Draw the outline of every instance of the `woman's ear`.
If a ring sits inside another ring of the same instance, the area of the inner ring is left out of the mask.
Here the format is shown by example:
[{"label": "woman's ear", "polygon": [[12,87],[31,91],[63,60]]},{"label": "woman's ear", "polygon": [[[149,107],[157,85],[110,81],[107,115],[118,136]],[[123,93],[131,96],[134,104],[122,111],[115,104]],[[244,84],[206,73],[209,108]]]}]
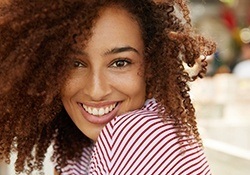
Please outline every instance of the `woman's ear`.
[{"label": "woman's ear", "polygon": [[145,74],[146,90],[146,97],[147,99],[151,99],[153,97],[153,93],[151,81],[153,76],[151,67],[151,63],[147,63],[145,66]]},{"label": "woman's ear", "polygon": [[153,93],[151,92],[147,92],[146,96],[147,94],[146,98],[149,99],[153,98]]},{"label": "woman's ear", "polygon": [[54,175],[60,175],[56,170],[55,168],[54,171]]},{"label": "woman's ear", "polygon": [[153,98],[153,92],[154,92],[151,84],[149,80],[147,78],[146,81],[146,99],[150,99]]}]

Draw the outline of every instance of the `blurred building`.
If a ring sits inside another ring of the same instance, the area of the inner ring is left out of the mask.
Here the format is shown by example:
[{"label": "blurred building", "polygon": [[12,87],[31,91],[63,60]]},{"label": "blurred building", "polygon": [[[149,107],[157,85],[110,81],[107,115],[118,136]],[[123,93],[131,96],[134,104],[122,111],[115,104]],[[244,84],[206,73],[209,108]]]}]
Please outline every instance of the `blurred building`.
[{"label": "blurred building", "polygon": [[224,72],[232,72],[232,70],[235,65],[239,60],[241,49],[240,51],[242,42],[240,37],[240,33],[243,28],[249,28],[250,24],[250,0],[191,0],[191,13],[194,23],[194,24],[201,33],[207,36],[216,41],[217,45],[217,52],[214,56],[214,59],[210,61],[210,67],[208,75],[211,76],[217,73]]}]

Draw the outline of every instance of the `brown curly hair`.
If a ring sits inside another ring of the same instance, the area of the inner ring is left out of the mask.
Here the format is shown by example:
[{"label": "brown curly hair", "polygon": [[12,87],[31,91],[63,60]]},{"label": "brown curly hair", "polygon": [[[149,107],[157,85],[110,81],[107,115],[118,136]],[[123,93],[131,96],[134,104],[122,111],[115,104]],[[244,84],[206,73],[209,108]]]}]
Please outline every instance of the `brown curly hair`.
[{"label": "brown curly hair", "polygon": [[18,154],[14,169],[19,173],[25,171],[28,175],[34,170],[41,170],[47,149],[52,143],[54,150],[53,158],[57,163],[57,170],[65,166],[68,160],[77,160],[81,157],[82,148],[91,145],[92,141],[83,134],[74,124],[66,112],[61,102],[60,91],[68,73],[71,48],[77,42],[76,37],[81,37],[82,41],[87,41],[91,36],[91,30],[100,10],[105,7],[116,5],[125,9],[135,17],[141,27],[145,48],[146,71],[145,75],[147,85],[146,90],[159,102],[164,118],[170,117],[176,120],[176,124],[180,126],[187,133],[194,136],[200,142],[199,135],[196,124],[195,111],[189,96],[188,82],[193,81],[198,77],[202,77],[206,71],[206,63],[204,58],[200,63],[199,71],[196,76],[191,76],[184,70],[183,62],[192,68],[201,55],[205,57],[213,53],[215,49],[214,43],[195,33],[192,27],[186,0],[155,1],[151,0],[44,0],[11,0],[10,3],[0,6],[0,124],[0,159],[10,162],[10,153],[15,150]]}]

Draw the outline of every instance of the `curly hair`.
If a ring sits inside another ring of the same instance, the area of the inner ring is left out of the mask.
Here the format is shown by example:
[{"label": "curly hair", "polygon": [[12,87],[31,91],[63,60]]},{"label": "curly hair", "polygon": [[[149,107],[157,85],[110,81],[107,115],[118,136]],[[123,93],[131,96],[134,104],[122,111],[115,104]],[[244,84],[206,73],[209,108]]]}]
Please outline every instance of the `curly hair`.
[{"label": "curly hair", "polygon": [[[187,4],[184,0],[172,0],[156,2],[151,0],[45,0],[11,0],[10,3],[3,4],[0,8],[0,123],[0,159],[10,162],[10,153],[15,150],[18,155],[15,165],[16,172],[25,172],[29,174],[34,170],[42,170],[43,162],[48,147],[53,143],[54,153],[52,157],[57,163],[58,170],[66,165],[68,160],[78,160],[84,147],[88,146],[93,143],[75,126],[62,105],[60,94],[60,90],[68,75],[70,55],[73,45],[77,42],[76,37],[80,37],[86,43],[91,36],[91,29],[97,19],[100,9],[113,5],[116,5],[125,9],[135,17],[141,29],[145,47],[146,91],[154,97],[160,104],[160,114],[166,121],[170,116],[187,133],[194,136],[198,142],[201,142],[197,128],[195,110],[190,100],[188,82],[194,81],[198,77],[204,76],[206,69],[205,57],[215,51],[215,43],[195,33],[192,27]],[[192,68],[201,57],[205,58],[200,61],[200,66],[197,75],[192,76],[184,70],[183,62]]]}]

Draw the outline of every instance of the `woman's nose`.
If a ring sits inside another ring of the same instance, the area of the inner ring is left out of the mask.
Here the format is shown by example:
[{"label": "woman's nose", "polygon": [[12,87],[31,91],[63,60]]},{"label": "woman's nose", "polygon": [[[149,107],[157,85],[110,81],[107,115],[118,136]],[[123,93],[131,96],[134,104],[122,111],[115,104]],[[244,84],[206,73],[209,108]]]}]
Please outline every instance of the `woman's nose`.
[{"label": "woman's nose", "polygon": [[89,96],[90,100],[96,101],[100,101],[105,100],[105,99],[111,92],[111,90],[110,81],[109,81],[107,76],[102,72],[91,72],[87,80],[86,85],[84,89],[84,93]]}]

